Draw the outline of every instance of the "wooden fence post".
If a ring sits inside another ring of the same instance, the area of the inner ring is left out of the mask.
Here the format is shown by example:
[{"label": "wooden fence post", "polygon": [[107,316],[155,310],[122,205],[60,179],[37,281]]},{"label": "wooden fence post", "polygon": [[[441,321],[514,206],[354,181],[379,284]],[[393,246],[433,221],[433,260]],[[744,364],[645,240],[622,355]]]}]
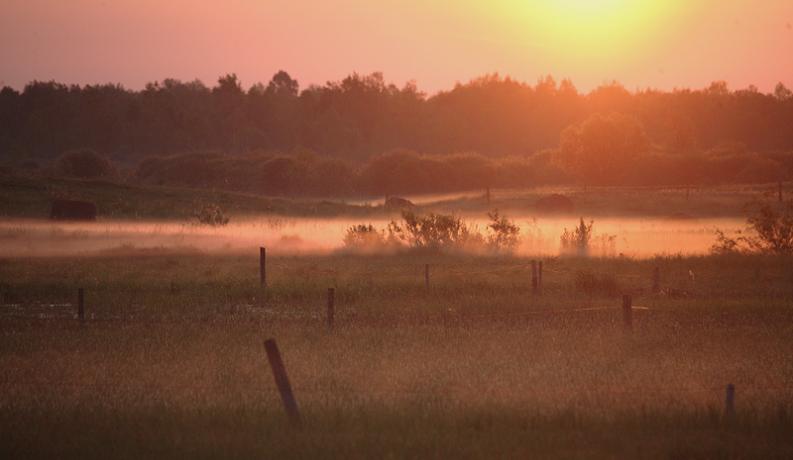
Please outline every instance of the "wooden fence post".
[{"label": "wooden fence post", "polygon": [[536,294],[538,290],[538,276],[537,263],[536,259],[531,261],[532,272],[532,276],[531,280],[532,286],[532,291],[535,295]]},{"label": "wooden fence post", "polygon": [[735,413],[734,398],[735,400],[735,386],[731,383],[726,386],[725,409],[725,417],[733,417]]},{"label": "wooden fence post", "polygon": [[266,248],[260,247],[260,287],[266,287]]},{"label": "wooden fence post", "polygon": [[430,287],[430,268],[429,264],[425,264],[425,286],[428,290]]},{"label": "wooden fence post", "polygon": [[274,339],[269,339],[264,342],[265,349],[272,372],[286,412],[292,424],[297,427],[301,426],[302,422],[298,408],[277,344]]},{"label": "wooden fence post", "polygon": [[327,323],[329,329],[333,329],[334,324],[335,310],[335,288],[328,288],[327,301]]},{"label": "wooden fence post", "polygon": [[623,295],[623,319],[624,325],[626,330],[632,330],[632,297],[629,295]]},{"label": "wooden fence post", "polygon": [[652,291],[655,295],[656,294],[660,293],[660,270],[658,266],[655,266],[654,269],[653,278]]},{"label": "wooden fence post", "polygon": [[78,318],[80,322],[83,322],[85,317],[84,302],[84,289],[82,288],[78,288]]}]

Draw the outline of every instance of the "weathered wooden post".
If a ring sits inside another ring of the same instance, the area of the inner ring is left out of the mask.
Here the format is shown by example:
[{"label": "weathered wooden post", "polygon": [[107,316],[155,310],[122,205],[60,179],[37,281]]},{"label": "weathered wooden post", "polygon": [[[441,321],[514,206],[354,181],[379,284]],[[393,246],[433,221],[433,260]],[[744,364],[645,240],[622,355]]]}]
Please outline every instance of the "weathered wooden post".
[{"label": "weathered wooden post", "polygon": [[629,295],[623,295],[623,318],[624,326],[626,330],[632,330],[632,297]]},{"label": "weathered wooden post", "polygon": [[333,329],[334,324],[335,310],[335,288],[328,288],[327,301],[327,323],[329,329]]},{"label": "weathered wooden post", "polygon": [[272,372],[286,412],[292,424],[297,427],[301,426],[302,422],[296,401],[277,345],[274,339],[269,339],[264,342],[265,349]]},{"label": "weathered wooden post", "polygon": [[266,248],[260,247],[260,287],[266,287]]},{"label": "weathered wooden post", "polygon": [[654,266],[653,278],[652,291],[655,295],[656,294],[660,293],[660,270],[658,266]]},{"label": "weathered wooden post", "polygon": [[532,291],[535,295],[536,294],[538,290],[538,276],[537,263],[536,259],[531,261],[532,273],[532,277],[531,281],[532,285]]},{"label": "weathered wooden post", "polygon": [[84,302],[84,289],[82,288],[78,288],[78,318],[80,322],[83,322],[85,317]]},{"label": "weathered wooden post", "polygon": [[735,412],[734,400],[735,398],[735,386],[731,383],[726,386],[725,409],[725,416],[729,418],[734,416]]},{"label": "weathered wooden post", "polygon": [[425,285],[426,289],[429,289],[430,287],[430,268],[429,264],[425,264]]}]

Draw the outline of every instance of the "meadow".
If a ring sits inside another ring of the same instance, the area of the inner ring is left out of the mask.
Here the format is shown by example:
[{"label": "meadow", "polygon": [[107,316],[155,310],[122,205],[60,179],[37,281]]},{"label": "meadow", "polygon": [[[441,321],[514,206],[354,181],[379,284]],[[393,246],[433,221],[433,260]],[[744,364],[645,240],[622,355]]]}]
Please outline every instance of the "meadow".
[{"label": "meadow", "polygon": [[[793,453],[793,270],[790,259],[765,256],[715,256],[650,258],[544,258],[543,292],[532,292],[529,258],[415,253],[386,256],[341,254],[268,256],[268,288],[259,287],[258,255],[186,252],[162,248],[121,255],[3,259],[0,269],[4,299],[1,343],[0,450],[5,458],[184,457],[305,458],[309,457],[612,458],[789,458]],[[292,428],[285,415],[264,353],[263,340],[277,339],[304,421],[302,429]],[[633,328],[625,330],[620,306],[623,293],[633,295]],[[335,287],[336,323],[330,330],[325,319],[328,287]],[[86,321],[76,321],[76,287],[85,287]],[[736,388],[735,415],[725,414],[725,386],[731,382]],[[661,293],[651,292],[654,267],[660,269]],[[425,287],[424,266],[430,264],[430,287]]]},{"label": "meadow", "polygon": [[[493,190],[490,204],[478,193],[412,198],[420,211],[452,212],[474,221],[495,206],[518,220],[524,242],[515,255],[440,253],[412,250],[366,255],[339,250],[344,227],[357,222],[385,223],[396,215],[375,200],[317,201],[65,179],[5,178],[0,184],[4,216],[0,231],[0,455],[4,458],[185,458],[364,458],[447,457],[470,458],[791,458],[793,448],[793,264],[789,256],[707,255],[714,224],[732,231],[743,226],[743,204],[774,192],[773,185],[701,189],[620,188]],[[595,219],[595,230],[624,236],[609,257],[559,257],[556,246],[561,225],[574,225],[579,216]],[[262,343],[272,337],[278,344],[303,418],[303,428],[292,427],[284,411]],[[53,223],[44,221],[50,197],[61,194],[96,202],[101,214],[98,223]],[[539,196],[560,191],[573,198],[578,212],[573,216],[537,216],[543,235],[533,235],[533,204]],[[227,227],[202,227],[190,222],[190,210],[199,202],[220,203],[232,219]],[[267,287],[260,286],[258,245],[267,245]],[[543,261],[542,291],[532,290],[531,260]],[[623,325],[622,296],[633,298],[633,327]],[[327,289],[335,288],[335,326],[327,326]],[[729,383],[736,387],[734,415],[727,412],[724,394]],[[85,320],[77,318],[77,288],[85,291]],[[652,289],[657,268],[661,289]],[[532,236],[548,243],[528,245]]]}]

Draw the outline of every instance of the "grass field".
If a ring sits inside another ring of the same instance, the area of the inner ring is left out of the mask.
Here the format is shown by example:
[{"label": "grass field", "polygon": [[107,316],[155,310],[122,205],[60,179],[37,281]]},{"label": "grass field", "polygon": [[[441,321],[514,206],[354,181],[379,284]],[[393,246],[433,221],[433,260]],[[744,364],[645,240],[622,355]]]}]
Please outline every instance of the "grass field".
[{"label": "grass field", "polygon": [[[0,345],[0,456],[7,458],[191,457],[300,458],[314,457],[605,458],[791,458],[793,449],[793,265],[788,257],[681,257],[650,259],[545,259],[543,294],[531,292],[529,259],[411,253],[393,256],[269,256],[268,288],[263,296],[258,284],[257,254],[228,256],[163,250],[113,257],[2,259],[0,269],[4,299]],[[305,422],[299,431],[288,425],[264,353],[263,340],[277,339]],[[623,293],[634,295],[633,332],[624,330],[620,305]],[[328,287],[336,288],[336,327],[329,331],[324,319]],[[83,325],[74,319],[77,286],[86,288],[87,319]],[[736,386],[736,415],[724,416],[724,393],[728,382]],[[654,267],[660,268],[662,293],[650,293]],[[431,264],[431,287],[424,287],[424,264]]]},{"label": "grass field", "polygon": [[[48,218],[51,200],[56,196],[95,202],[100,219],[130,220],[147,219],[190,220],[197,207],[206,204],[218,204],[233,218],[267,215],[310,217],[367,216],[397,215],[398,211],[382,209],[383,197],[351,197],[347,199],[294,199],[210,190],[147,186],[96,180],[84,180],[44,177],[0,176],[0,216],[8,218]],[[511,190],[493,189],[490,204],[484,198],[484,191],[430,196],[410,196],[421,208],[466,214],[481,215],[494,208],[513,214],[532,212],[538,199],[551,193],[564,193],[575,202],[575,217],[595,218],[600,217],[711,218],[745,216],[745,203],[759,198],[775,196],[778,184],[759,184],[703,188],[693,187],[564,187]],[[790,193],[791,183],[785,183],[784,194]]]}]

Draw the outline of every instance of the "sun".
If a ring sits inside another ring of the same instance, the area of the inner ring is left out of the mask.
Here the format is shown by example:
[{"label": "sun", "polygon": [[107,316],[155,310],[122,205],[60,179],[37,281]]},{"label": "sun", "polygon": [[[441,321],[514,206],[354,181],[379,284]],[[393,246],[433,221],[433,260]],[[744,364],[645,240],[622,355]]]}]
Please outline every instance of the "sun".
[{"label": "sun", "polygon": [[564,12],[567,14],[609,14],[623,9],[630,6],[631,0],[553,0],[545,2],[536,2],[544,4],[548,8]]},{"label": "sun", "polygon": [[502,0],[493,2],[493,14],[501,16],[506,29],[515,41],[522,41],[547,53],[579,60],[586,59],[600,60],[604,57],[618,55],[624,57],[655,37],[665,25],[665,21],[681,0]]}]

